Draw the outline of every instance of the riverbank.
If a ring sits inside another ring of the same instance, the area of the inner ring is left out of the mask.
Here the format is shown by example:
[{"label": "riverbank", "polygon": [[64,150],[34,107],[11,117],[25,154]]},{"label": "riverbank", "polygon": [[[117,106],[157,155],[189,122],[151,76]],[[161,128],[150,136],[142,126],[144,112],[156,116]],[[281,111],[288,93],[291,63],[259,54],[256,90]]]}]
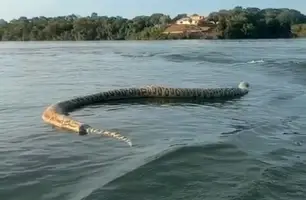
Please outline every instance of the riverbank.
[{"label": "riverbank", "polygon": [[221,10],[217,12],[212,12],[208,16],[180,14],[173,18],[165,14],[157,13],[150,16],[137,16],[132,19],[117,17],[100,16],[96,13],[92,13],[91,16],[84,17],[80,17],[73,15],[54,17],[36,17],[32,18],[20,17],[19,19],[8,22],[0,19],[0,41],[57,41],[68,40],[72,41],[91,40],[153,40],[176,39],[252,39],[275,38],[287,38],[302,37],[306,36],[306,16],[298,11],[291,9],[265,9],[236,7],[229,10]]}]

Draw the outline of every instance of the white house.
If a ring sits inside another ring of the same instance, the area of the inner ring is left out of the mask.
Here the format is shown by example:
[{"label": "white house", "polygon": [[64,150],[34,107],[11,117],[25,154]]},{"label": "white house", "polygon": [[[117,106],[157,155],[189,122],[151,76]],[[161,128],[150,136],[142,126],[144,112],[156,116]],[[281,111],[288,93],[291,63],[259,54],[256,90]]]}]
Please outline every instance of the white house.
[{"label": "white house", "polygon": [[194,15],[191,16],[182,18],[176,21],[176,24],[185,24],[194,25],[198,25],[199,21],[204,20],[204,16]]}]

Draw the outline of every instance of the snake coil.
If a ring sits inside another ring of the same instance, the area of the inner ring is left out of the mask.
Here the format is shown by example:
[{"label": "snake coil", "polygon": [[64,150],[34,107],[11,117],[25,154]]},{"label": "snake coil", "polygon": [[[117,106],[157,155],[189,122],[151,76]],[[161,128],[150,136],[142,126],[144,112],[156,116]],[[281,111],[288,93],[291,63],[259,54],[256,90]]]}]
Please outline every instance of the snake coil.
[{"label": "snake coil", "polygon": [[172,88],[160,86],[154,86],[154,85],[137,88],[127,88],[111,90],[90,95],[74,98],[66,101],[62,101],[51,105],[45,109],[42,115],[43,121],[58,128],[64,129],[83,135],[91,134],[102,135],[115,138],[125,142],[129,145],[132,146],[131,140],[117,132],[108,131],[94,128],[87,124],[84,124],[69,117],[68,113],[76,109],[93,104],[104,103],[113,100],[131,99],[148,98],[183,98],[192,99],[190,98],[199,99],[232,98],[243,96],[248,93],[249,87],[249,83],[245,82],[240,82],[237,88],[207,88],[209,89],[201,88]]}]

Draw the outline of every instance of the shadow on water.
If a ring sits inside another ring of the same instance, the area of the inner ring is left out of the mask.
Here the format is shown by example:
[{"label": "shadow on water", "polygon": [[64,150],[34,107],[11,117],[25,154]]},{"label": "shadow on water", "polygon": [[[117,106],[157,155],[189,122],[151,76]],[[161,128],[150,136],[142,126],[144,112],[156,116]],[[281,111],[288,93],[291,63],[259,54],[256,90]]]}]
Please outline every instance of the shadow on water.
[{"label": "shadow on water", "polygon": [[[298,173],[306,173],[306,165],[302,163],[296,163],[291,166],[276,166],[263,160],[253,158],[233,144],[225,143],[215,143],[215,144],[192,146],[179,147],[155,157],[151,159],[152,161],[110,182],[103,187],[98,189],[85,198],[83,200],[103,199],[107,200],[118,199],[197,199],[226,199],[253,200],[273,198],[280,195],[287,199],[294,197],[298,197],[303,192],[302,181],[305,184],[306,179],[299,179]],[[297,180],[300,184],[295,183]]]},{"label": "shadow on water", "polygon": [[120,51],[114,53],[123,57],[134,58],[152,58],[156,57],[164,59],[167,61],[179,63],[180,62],[197,62],[218,63],[227,64],[230,63],[235,63],[235,59],[232,56],[232,55],[226,52],[214,51],[187,51],[174,53],[160,52],[150,52],[142,51],[130,53],[124,52],[118,52]]},{"label": "shadow on water", "polygon": [[198,53],[182,54],[170,54],[161,56],[165,59],[165,60],[173,62],[188,62],[186,61],[193,62],[199,62],[217,63],[227,64],[230,63],[236,63],[234,62],[236,61],[229,56],[224,54],[213,52],[215,53],[207,53],[203,54]]},{"label": "shadow on water", "polygon": [[121,104],[130,105],[155,105],[153,106],[160,105],[182,106],[193,106],[204,105],[221,107],[227,105],[233,104],[234,102],[238,100],[238,98],[234,99],[233,98],[229,98],[225,99],[226,98],[220,99],[200,99],[180,98],[143,98],[141,99],[133,99],[117,100],[113,100],[108,102],[96,104],[97,105],[117,105]]}]

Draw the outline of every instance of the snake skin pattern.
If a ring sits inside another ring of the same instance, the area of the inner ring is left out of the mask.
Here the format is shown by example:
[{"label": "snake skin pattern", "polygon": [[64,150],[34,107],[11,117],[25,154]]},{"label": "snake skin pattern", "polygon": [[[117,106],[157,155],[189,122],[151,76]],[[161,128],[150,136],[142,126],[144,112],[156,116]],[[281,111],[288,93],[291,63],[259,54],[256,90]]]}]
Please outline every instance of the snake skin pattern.
[{"label": "snake skin pattern", "polygon": [[113,100],[135,99],[146,98],[161,98],[188,99],[217,99],[215,98],[223,99],[241,97],[248,93],[249,89],[249,83],[241,81],[237,88],[210,88],[206,89],[200,88],[172,88],[161,86],[156,86],[152,85],[139,88],[131,88],[117,89],[85,96],[75,98],[65,101],[59,102],[46,108],[42,115],[42,119],[47,123],[58,128],[67,130],[83,135],[91,134],[102,135],[115,138],[119,140],[123,141],[132,146],[132,143],[130,139],[116,132],[98,129],[94,128],[87,124],[84,124],[75,120],[68,116],[69,112],[88,105],[109,102]]}]

